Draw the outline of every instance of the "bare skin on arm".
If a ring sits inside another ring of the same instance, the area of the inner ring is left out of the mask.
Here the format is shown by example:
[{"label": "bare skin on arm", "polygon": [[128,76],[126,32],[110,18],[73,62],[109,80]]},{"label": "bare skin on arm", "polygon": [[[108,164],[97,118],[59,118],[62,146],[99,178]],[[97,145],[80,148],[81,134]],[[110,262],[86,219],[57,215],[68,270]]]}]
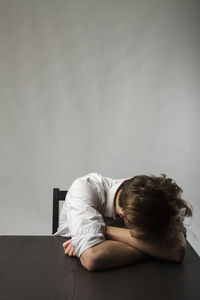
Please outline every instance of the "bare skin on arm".
[{"label": "bare skin on arm", "polygon": [[106,235],[107,239],[118,241],[125,243],[130,246],[134,247],[139,250],[156,258],[164,260],[175,261],[180,262],[183,260],[185,253],[186,246],[186,242],[184,234],[180,232],[174,234],[165,241],[161,243],[157,243],[151,244],[138,239],[132,237],[129,229],[114,227],[110,226],[106,226]]},{"label": "bare skin on arm", "polygon": [[[110,268],[117,267],[134,263],[148,259],[149,255],[143,253],[137,249],[126,244],[118,241],[109,241],[107,240],[105,241],[85,250],[80,256],[80,260],[83,266],[89,271],[93,271]],[[75,250],[72,246],[71,239],[62,244],[66,255],[72,256],[76,256]]]},{"label": "bare skin on arm", "polygon": [[138,262],[143,261],[149,258],[149,256],[134,248],[121,242],[115,241],[111,241],[107,240],[100,243],[88,249],[81,254],[80,259],[83,266],[89,271],[95,271],[104,269],[108,269],[123,266]]},{"label": "bare skin on arm", "polygon": [[[128,229],[120,228],[116,227],[106,226],[106,234],[107,240],[92,247],[86,250],[81,254],[80,259],[83,266],[89,271],[94,271],[111,268],[123,266],[134,263],[147,260],[151,256],[160,259],[180,262],[183,258],[185,253],[178,252],[180,248],[177,248],[176,244],[174,244],[175,240],[169,240],[167,244],[156,244],[152,245],[136,239],[132,238]],[[62,244],[66,255],[72,256],[76,256],[75,250],[72,246],[72,241],[71,239]],[[186,242],[184,235],[180,234],[179,245],[185,249]]]}]

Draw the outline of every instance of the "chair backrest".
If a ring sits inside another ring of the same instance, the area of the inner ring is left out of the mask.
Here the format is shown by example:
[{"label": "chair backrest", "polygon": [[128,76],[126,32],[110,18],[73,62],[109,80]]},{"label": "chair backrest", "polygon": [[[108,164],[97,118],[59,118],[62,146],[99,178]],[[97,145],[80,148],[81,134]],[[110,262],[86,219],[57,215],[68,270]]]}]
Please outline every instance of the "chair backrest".
[{"label": "chair backrest", "polygon": [[64,190],[60,190],[59,188],[54,188],[53,191],[53,219],[52,234],[54,234],[56,232],[59,225],[59,213],[61,209],[60,208],[60,203],[65,201],[65,198],[68,191]]}]

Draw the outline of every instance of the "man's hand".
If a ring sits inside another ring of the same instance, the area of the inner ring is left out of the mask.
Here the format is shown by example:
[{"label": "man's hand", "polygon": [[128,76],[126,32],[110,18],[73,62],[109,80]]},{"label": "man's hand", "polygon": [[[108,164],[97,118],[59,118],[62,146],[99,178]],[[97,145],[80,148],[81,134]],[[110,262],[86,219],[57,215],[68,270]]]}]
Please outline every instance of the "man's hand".
[{"label": "man's hand", "polygon": [[70,239],[68,240],[62,244],[64,249],[65,254],[71,256],[76,256],[75,250],[72,246],[72,239]]}]

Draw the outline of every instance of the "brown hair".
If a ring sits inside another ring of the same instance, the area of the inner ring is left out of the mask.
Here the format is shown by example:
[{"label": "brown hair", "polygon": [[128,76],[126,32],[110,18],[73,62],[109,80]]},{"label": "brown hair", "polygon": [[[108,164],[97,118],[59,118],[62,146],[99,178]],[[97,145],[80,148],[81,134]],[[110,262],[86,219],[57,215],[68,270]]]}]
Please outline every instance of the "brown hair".
[{"label": "brown hair", "polygon": [[[149,176],[145,175],[139,175],[124,181],[118,189],[118,190],[122,188],[119,198],[119,204],[121,208],[123,208],[125,215],[124,221],[126,226],[130,229],[131,236],[151,243],[158,242],[166,238],[175,230],[186,230],[183,224],[183,221],[186,216],[191,218],[193,208],[191,204],[181,198],[181,193],[184,191],[170,178],[166,178],[165,173],[158,177],[153,175]],[[136,228],[136,232],[132,231]]]}]

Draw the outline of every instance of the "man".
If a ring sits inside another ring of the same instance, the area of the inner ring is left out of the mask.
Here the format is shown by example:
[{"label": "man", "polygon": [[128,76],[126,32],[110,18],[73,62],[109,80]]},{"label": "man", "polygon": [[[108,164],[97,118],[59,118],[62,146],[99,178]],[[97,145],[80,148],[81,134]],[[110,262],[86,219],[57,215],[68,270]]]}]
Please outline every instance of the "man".
[{"label": "man", "polygon": [[[189,208],[189,203],[181,198],[182,189],[170,178],[166,178],[166,174],[159,177],[154,176],[140,175],[131,178],[117,179],[110,178],[97,173],[90,173],[86,175],[78,178],[74,181],[69,189],[63,206],[60,215],[59,227],[54,236],[59,236],[72,237],[62,244],[66,255],[78,257],[85,268],[90,271],[116,267],[144,260],[152,256],[159,259],[181,262],[184,257],[186,245],[186,232],[183,222],[185,216],[192,216],[192,206]],[[121,218],[124,223],[124,228],[106,225],[106,219],[117,221]]]}]

